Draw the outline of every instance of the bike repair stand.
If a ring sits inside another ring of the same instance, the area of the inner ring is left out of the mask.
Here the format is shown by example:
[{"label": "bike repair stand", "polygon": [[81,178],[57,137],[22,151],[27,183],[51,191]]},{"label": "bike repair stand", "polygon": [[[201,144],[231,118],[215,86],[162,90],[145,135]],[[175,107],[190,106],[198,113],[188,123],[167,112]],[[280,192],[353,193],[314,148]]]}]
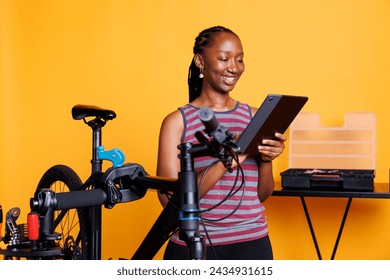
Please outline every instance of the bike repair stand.
[{"label": "bike repair stand", "polygon": [[197,183],[197,174],[194,169],[194,161],[191,152],[192,144],[188,143],[183,143],[177,147],[181,150],[179,155],[181,167],[179,174],[179,181],[181,187],[179,191],[180,203],[180,210],[179,215],[180,227],[179,238],[185,241],[190,251],[190,258],[198,260],[205,258],[205,245],[202,237],[199,232],[199,197]]},{"label": "bike repair stand", "polygon": [[[90,246],[91,250],[91,254],[90,255],[92,260],[101,260],[101,244],[102,236],[101,238],[102,216],[102,206],[96,206],[91,208],[91,242]],[[102,132],[101,128],[106,124],[105,120],[98,118],[94,119],[86,124],[91,127],[93,131],[92,160],[91,159],[92,167],[92,177],[97,174],[102,172],[102,162],[98,155],[98,149],[102,144]],[[96,184],[94,181],[92,184],[92,189],[96,189]]]},{"label": "bike repair stand", "polygon": [[[186,244],[190,251],[190,257],[193,259],[204,259],[205,245],[202,237],[199,232],[199,216],[197,179],[197,175],[194,169],[194,157],[208,154],[208,144],[199,144],[183,143],[178,146],[180,152],[179,156],[180,160],[180,171],[178,175],[178,180],[168,189],[167,193],[172,192],[172,196],[133,256],[132,260],[151,260],[159,250],[170,237],[179,228],[179,236]],[[150,184],[144,185],[150,187],[154,186],[152,180]],[[155,188],[161,191],[163,188]]]}]

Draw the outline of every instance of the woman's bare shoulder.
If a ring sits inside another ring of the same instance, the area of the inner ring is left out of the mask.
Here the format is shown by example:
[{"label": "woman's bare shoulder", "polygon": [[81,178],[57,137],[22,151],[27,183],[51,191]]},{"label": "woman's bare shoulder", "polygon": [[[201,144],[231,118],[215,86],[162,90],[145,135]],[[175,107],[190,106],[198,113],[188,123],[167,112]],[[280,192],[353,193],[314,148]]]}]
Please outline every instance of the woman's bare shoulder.
[{"label": "woman's bare shoulder", "polygon": [[167,115],[165,117],[163,120],[163,125],[165,125],[172,126],[170,125],[176,126],[183,125],[183,120],[182,115],[180,111],[181,110],[176,110],[174,111],[173,111]]},{"label": "woman's bare shoulder", "polygon": [[162,133],[167,132],[181,135],[184,129],[184,123],[182,115],[180,111],[181,110],[176,110],[166,115],[162,122],[161,127],[161,131]]}]

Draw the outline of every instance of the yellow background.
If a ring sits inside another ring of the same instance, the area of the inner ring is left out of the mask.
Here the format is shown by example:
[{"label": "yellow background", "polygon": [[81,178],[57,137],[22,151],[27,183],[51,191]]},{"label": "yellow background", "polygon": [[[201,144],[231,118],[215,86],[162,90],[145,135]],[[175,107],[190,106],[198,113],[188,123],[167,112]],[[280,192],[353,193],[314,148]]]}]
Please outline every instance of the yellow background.
[{"label": "yellow background", "polygon": [[[243,102],[258,106],[268,92],[310,96],[303,111],[320,113],[324,125],[341,125],[345,112],[372,111],[377,114],[377,166],[375,182],[389,182],[389,143],[388,138],[390,75],[390,2],[386,0],[335,0],[323,1],[301,0],[184,1],[66,0],[0,0],[0,202],[5,212],[14,205],[22,208],[21,223],[29,209],[29,201],[41,176],[50,166],[60,163],[69,165],[85,180],[90,172],[91,143],[91,130],[80,121],[72,120],[70,112],[74,104],[90,104],[114,110],[118,116],[103,129],[103,145],[108,149],[116,147],[125,153],[127,162],[140,163],[150,175],[155,173],[158,134],[161,121],[166,114],[187,102],[187,70],[191,60],[194,39],[202,29],[215,25],[223,25],[232,29],[241,37],[245,51],[246,71],[232,95]],[[390,200],[354,200],[336,258],[343,259],[390,259]],[[104,209],[103,251],[102,258],[130,258],[161,209],[153,192],[149,192],[145,198],[137,202],[118,205],[111,210]],[[316,259],[316,255],[298,198],[271,197],[266,204],[275,259]],[[346,201],[342,199],[309,199],[308,203],[324,258],[329,258]],[[279,173],[288,168],[288,150],[274,163],[275,179],[280,182]]]}]

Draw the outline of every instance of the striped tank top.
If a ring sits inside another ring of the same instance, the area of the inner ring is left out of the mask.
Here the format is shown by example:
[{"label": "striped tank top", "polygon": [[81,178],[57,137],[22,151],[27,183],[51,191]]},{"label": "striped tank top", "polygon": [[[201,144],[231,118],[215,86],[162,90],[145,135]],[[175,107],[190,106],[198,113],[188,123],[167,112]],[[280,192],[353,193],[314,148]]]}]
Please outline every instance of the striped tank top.
[{"label": "striped tank top", "polygon": [[[258,165],[256,159],[248,157],[241,165],[244,173],[244,176],[235,168],[232,173],[226,172],[215,185],[200,199],[200,209],[202,212],[199,229],[205,240],[207,245],[210,245],[210,239],[212,245],[222,245],[241,242],[250,241],[264,237],[268,234],[268,227],[264,212],[265,208],[261,203],[258,197],[257,187],[258,185]],[[252,117],[251,109],[248,105],[237,102],[236,107],[230,111],[222,112],[214,112],[217,119],[220,124],[228,129],[234,135],[237,133],[242,133],[250,121]],[[199,109],[190,104],[179,108],[182,114],[184,122],[184,131],[181,142],[198,143],[195,134],[198,130],[203,132],[204,127],[198,116]],[[194,159],[194,164],[197,171],[203,170],[218,160],[216,158],[207,156]],[[182,245],[186,245],[176,234],[170,238],[174,242]]]}]

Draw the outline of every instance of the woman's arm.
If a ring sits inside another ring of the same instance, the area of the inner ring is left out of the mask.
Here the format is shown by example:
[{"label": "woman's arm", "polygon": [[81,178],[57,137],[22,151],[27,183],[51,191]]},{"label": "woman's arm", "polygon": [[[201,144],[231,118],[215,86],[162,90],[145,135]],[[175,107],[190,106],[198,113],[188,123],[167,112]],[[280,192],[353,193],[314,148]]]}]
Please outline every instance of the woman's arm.
[{"label": "woman's arm", "polygon": [[258,193],[260,201],[265,201],[272,193],[274,189],[274,182],[272,165],[272,161],[277,157],[283,152],[285,147],[284,143],[286,139],[284,135],[279,133],[275,133],[275,137],[279,140],[272,140],[266,139],[262,141],[263,145],[258,146],[259,156],[259,166],[258,189]]},{"label": "woman's arm", "polygon": [[[264,145],[259,145],[258,148],[259,154],[258,159],[259,163],[258,176],[258,195],[261,202],[265,201],[272,193],[274,189],[274,185],[273,170],[272,161],[277,157],[284,151],[286,138],[283,134],[279,133],[275,133],[276,140],[265,139],[262,143]],[[257,109],[252,107],[252,116],[256,113]]]},{"label": "woman's arm", "polygon": [[[177,147],[181,142],[181,138],[184,130],[184,125],[182,116],[180,111],[177,110],[168,115],[163,121],[160,129],[159,142],[157,168],[156,176],[159,176],[173,178],[178,178],[178,173],[180,170],[180,161],[178,158],[179,151]],[[209,168],[203,178],[205,170],[198,172],[198,186],[202,177],[203,177],[202,184],[200,191],[200,197],[204,196],[226,172],[227,170],[220,161]],[[161,204],[165,206],[168,201],[167,195],[158,192],[158,196]],[[247,155],[240,155],[240,162],[243,162]],[[233,167],[237,164],[233,161]]]},{"label": "woman's arm", "polygon": [[[180,162],[178,158],[179,151],[177,147],[181,142],[182,132],[183,134],[184,126],[182,116],[179,110],[176,110],[165,117],[163,121],[160,129],[159,142],[158,152],[157,167],[156,175],[159,176],[173,178],[178,178],[178,173],[180,170]],[[162,206],[165,206],[168,201],[167,195],[158,192],[158,197]]]}]

